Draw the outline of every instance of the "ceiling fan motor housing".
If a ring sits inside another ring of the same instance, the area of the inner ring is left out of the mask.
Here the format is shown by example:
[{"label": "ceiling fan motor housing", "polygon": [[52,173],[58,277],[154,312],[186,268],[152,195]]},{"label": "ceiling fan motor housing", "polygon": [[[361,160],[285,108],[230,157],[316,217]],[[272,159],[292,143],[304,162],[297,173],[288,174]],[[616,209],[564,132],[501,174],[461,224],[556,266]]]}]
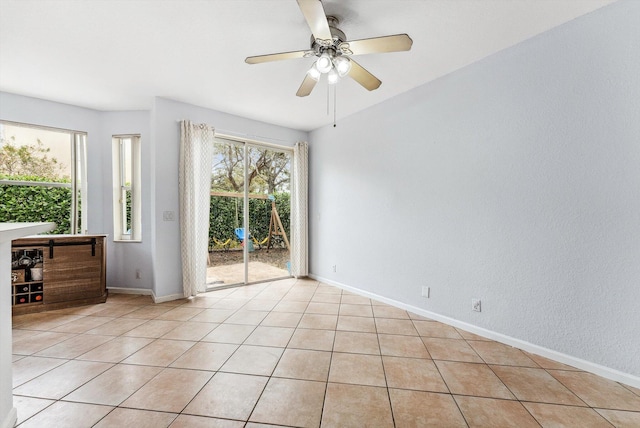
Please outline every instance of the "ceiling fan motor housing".
[{"label": "ceiling fan motor housing", "polygon": [[339,20],[333,16],[326,16],[332,38],[331,40],[316,39],[312,34],[311,39],[311,47],[314,51],[316,56],[320,56],[326,51],[332,58],[347,53],[340,49],[340,46],[347,40],[344,32],[337,27]]}]

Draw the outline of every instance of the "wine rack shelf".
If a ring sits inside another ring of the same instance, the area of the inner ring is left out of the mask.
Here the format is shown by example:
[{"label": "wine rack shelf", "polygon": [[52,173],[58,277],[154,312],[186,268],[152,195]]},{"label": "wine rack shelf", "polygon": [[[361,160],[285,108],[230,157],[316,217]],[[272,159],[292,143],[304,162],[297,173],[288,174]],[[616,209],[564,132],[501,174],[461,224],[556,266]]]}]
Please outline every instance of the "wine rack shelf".
[{"label": "wine rack shelf", "polygon": [[11,277],[12,291],[12,301],[13,305],[42,305],[44,301],[42,274],[43,270],[43,248],[39,247],[35,248],[26,248],[12,249],[11,259],[12,267]]},{"label": "wine rack shelf", "polygon": [[75,306],[105,302],[107,297],[105,276],[106,266],[105,235],[78,236],[58,235],[42,235],[18,239],[12,242],[11,291],[14,315],[64,308]]}]

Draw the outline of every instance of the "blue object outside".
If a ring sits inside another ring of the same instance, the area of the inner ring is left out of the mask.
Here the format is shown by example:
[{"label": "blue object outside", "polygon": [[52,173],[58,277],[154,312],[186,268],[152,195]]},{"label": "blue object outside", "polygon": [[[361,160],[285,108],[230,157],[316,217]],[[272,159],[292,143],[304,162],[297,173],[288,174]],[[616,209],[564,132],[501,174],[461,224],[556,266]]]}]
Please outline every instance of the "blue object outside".
[{"label": "blue object outside", "polygon": [[[238,240],[243,241],[244,239],[244,228],[236,228],[235,230],[235,234],[238,239]],[[249,236],[250,238],[250,233]]]}]

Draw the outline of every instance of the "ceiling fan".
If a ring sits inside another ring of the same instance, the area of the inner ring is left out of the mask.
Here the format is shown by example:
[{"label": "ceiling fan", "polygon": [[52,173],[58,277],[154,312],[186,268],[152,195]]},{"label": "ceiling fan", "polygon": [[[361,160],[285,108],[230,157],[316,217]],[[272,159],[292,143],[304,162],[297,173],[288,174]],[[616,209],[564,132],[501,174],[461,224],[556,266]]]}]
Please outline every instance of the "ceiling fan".
[{"label": "ceiling fan", "polygon": [[296,0],[312,32],[310,49],[297,51],[247,57],[244,61],[249,64],[255,64],[290,59],[317,57],[317,59],[306,75],[296,94],[300,97],[309,96],[322,74],[326,74],[329,84],[336,84],[340,77],[349,76],[369,91],[377,89],[381,85],[381,81],[351,58],[355,55],[404,51],[410,51],[413,41],[407,34],[401,34],[349,41],[341,30],[336,27],[339,23],[338,18],[331,16],[326,16],[322,2],[318,0]]}]

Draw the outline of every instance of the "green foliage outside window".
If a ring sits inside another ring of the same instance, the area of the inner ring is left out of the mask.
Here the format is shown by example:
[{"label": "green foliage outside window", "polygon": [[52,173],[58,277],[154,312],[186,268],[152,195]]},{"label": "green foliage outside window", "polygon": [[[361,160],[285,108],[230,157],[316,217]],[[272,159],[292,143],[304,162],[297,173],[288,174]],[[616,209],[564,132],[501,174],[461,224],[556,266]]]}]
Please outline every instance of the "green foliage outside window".
[{"label": "green foliage outside window", "polygon": [[[55,222],[57,226],[50,234],[66,234],[71,233],[70,215],[72,200],[72,187],[55,187],[43,185],[0,184],[0,222]],[[0,180],[31,182],[70,183],[70,178],[63,173],[63,165],[54,157],[50,157],[50,150],[38,139],[35,144],[23,145],[17,145],[14,137],[1,140],[0,157]]]},{"label": "green foliage outside window", "polygon": [[[72,194],[70,187],[50,187],[0,184],[0,222],[56,222],[57,228],[48,233],[57,234],[67,234],[71,232],[70,217]],[[29,181],[46,181],[35,177],[30,177]]]},{"label": "green foliage outside window", "polygon": [[[230,237],[232,242],[238,243],[235,234],[235,228],[242,227],[243,219],[243,200],[240,198],[211,196],[209,239],[211,248],[216,248],[216,242],[226,242]],[[260,242],[267,237],[271,215],[271,200],[249,199],[249,210],[250,232],[251,236]],[[275,193],[274,195],[277,209],[287,236],[290,237],[290,193]]]}]

